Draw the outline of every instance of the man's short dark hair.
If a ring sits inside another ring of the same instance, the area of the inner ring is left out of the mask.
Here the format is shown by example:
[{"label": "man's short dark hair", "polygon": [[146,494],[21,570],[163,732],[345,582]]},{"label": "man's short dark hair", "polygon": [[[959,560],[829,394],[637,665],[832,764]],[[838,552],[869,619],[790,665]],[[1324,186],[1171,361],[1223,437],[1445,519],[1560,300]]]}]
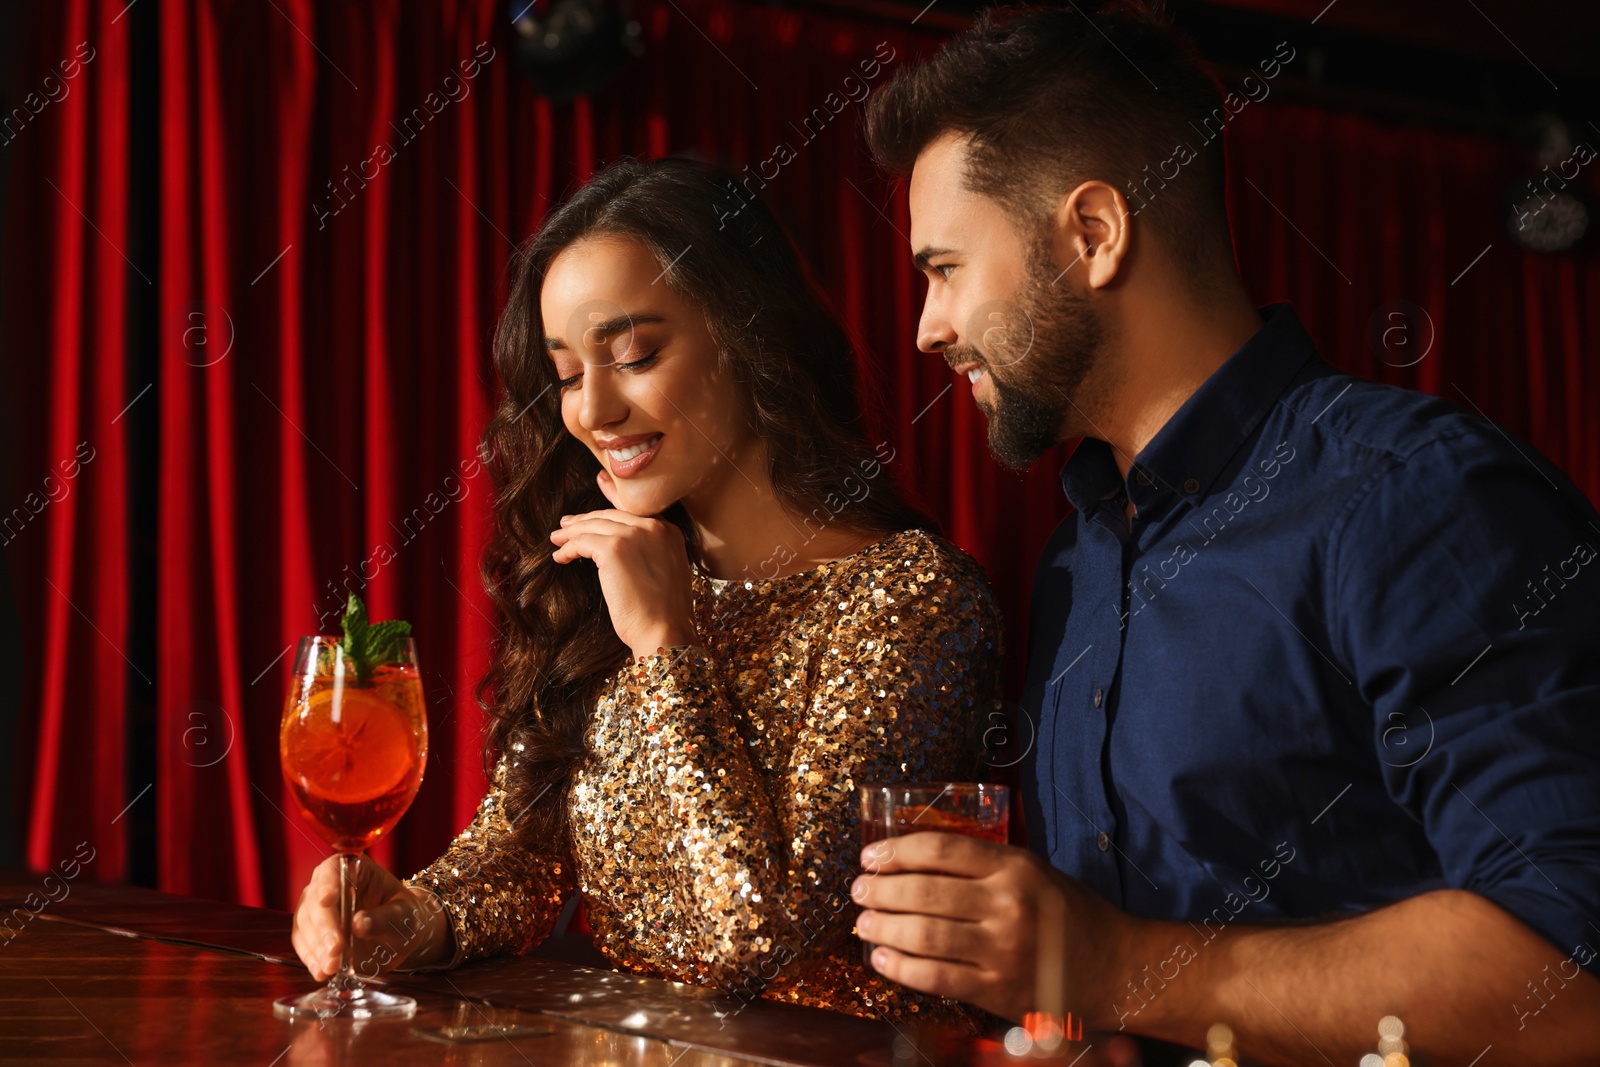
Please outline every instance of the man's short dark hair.
[{"label": "man's short dark hair", "polygon": [[1191,41],[1145,5],[1125,2],[1091,14],[1082,7],[990,9],[925,63],[902,71],[869,100],[866,122],[867,140],[878,163],[892,172],[907,173],[928,144],[949,132],[972,136],[966,186],[1023,216],[1019,231],[1046,224],[1065,195],[1085,180],[1099,179],[1114,185],[1181,263],[1194,270],[1202,288],[1233,267],[1225,199],[1225,165],[1220,128],[1228,121],[1219,86]]}]

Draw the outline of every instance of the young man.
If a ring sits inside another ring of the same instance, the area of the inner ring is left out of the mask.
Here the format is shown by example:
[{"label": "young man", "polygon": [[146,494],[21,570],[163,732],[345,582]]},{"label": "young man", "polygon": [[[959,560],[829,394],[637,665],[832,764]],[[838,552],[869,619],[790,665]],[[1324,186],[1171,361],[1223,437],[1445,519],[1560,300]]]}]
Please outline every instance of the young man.
[{"label": "young man", "polygon": [[1268,1063],[1354,1062],[1377,1045],[1379,1018],[1398,1014],[1414,1054],[1441,1063],[1567,1063],[1600,1047],[1600,515],[1556,468],[1494,426],[1432,397],[1357,380],[1324,363],[1288,304],[1255,308],[1236,275],[1225,207],[1220,129],[1235,108],[1170,29],[1135,13],[1093,15],[1078,6],[992,15],[873,97],[867,134],[881,163],[909,176],[912,252],[929,285],[918,344],[970,378],[997,459],[1021,469],[1057,442],[1083,438],[1060,476],[1075,510],[1047,543],[1034,584],[1025,711],[1038,726],[1024,781],[1031,851],[942,834],[914,834],[864,851],[859,932],[887,977],[1019,1020],[1053,984],[1090,1030],[1123,1030],[1201,1048],[1211,1023],[1229,1023],[1245,1060]]}]

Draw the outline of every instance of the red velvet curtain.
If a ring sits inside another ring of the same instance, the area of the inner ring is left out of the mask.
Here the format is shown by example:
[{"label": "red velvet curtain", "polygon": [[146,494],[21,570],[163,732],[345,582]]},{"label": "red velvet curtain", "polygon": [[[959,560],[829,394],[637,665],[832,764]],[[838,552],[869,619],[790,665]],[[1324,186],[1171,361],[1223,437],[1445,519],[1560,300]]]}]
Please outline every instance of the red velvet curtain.
[{"label": "red velvet curtain", "polygon": [[[1020,650],[1034,554],[1064,512],[1053,455],[1019,476],[987,458],[983,418],[940,362],[913,349],[922,286],[909,267],[905,199],[873,172],[860,141],[857,97],[938,42],[915,29],[718,0],[637,0],[647,51],[606,90],[568,105],[541,100],[513,67],[504,5],[488,0],[341,3],[163,0],[126,14],[124,0],[64,0],[31,13],[20,90],[38,85],[86,40],[95,56],[13,139],[0,306],[11,400],[10,477],[0,529],[27,633],[24,720],[13,782],[26,815],[27,861],[43,868],[89,839],[100,879],[126,876],[134,826],[151,827],[160,889],[285,907],[325,849],[291,809],[277,768],[276,731],[293,642],[334,625],[346,589],[363,589],[374,614],[415,623],[433,730],[430,769],[416,804],[377,858],[407,874],[435,856],[482,796],[482,716],[472,697],[495,625],[477,575],[490,487],[473,459],[492,398],[489,336],[507,287],[507,259],[553,204],[608,160],[686,151],[746,166],[795,233],[882,384],[893,469],[989,569]],[[1498,142],[1379,124],[1270,102],[1249,105],[1230,128],[1231,201],[1242,271],[1260,302],[1290,299],[1334,363],[1479,409],[1535,443],[1600,499],[1600,372],[1600,273],[1593,251],[1554,256],[1517,252],[1499,228],[1496,209],[1521,160]],[[1372,340],[1374,319],[1402,299],[1426,310],[1434,336],[1426,356],[1408,368]],[[130,114],[159,107],[155,196],[137,203],[129,192]],[[137,512],[155,508],[154,601],[136,617],[129,607]],[[130,98],[130,22],[154,18],[159,99]],[[158,338],[153,366],[137,359],[126,329],[129,301],[153,301]],[[158,212],[159,253],[128,259],[129,211]],[[154,695],[153,744],[131,704],[142,682]],[[156,452],[129,466],[138,427],[151,427]],[[130,479],[143,474],[156,500],[129,500]]]},{"label": "red velvet curtain", "polygon": [[73,2],[34,11],[40,22],[33,41],[10,43],[18,65],[6,92],[7,112],[0,120],[9,173],[0,282],[0,332],[5,378],[6,455],[12,460],[0,506],[0,537],[24,625],[22,722],[6,781],[27,821],[19,830],[30,866],[50,868],[87,840],[96,852],[90,868],[99,877],[119,876],[128,861],[126,716],[132,679],[155,671],[155,663],[132,664],[125,652],[130,628],[128,403],[130,347],[126,328],[132,289],[152,290],[156,265],[130,263],[121,251],[130,245],[129,156],[130,22],[110,3]]}]

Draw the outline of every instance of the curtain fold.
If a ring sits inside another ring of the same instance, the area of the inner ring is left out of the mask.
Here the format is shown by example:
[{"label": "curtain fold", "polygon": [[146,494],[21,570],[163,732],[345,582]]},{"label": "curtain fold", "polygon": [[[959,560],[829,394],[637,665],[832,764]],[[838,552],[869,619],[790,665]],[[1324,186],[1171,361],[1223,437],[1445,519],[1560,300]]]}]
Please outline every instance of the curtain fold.
[{"label": "curtain fold", "polygon": [[[645,51],[605,90],[565,105],[540,98],[516,69],[503,5],[489,1],[237,4],[226,0],[162,0],[121,15],[126,0],[64,0],[31,13],[20,90],[35,86],[83,41],[94,48],[63,98],[40,111],[0,149],[12,153],[0,310],[13,423],[5,428],[12,461],[0,531],[25,625],[29,665],[14,787],[25,810],[28,862],[47,867],[87,838],[96,848],[95,877],[124,878],[136,826],[153,833],[159,889],[287,907],[326,848],[293,810],[278,770],[277,729],[295,641],[336,628],[346,595],[361,591],[375,616],[408,618],[415,626],[431,721],[430,769],[412,810],[374,855],[402,874],[424,866],[468,819],[483,792],[483,716],[473,697],[496,625],[478,573],[491,489],[476,450],[494,399],[489,339],[509,286],[510,257],[554,205],[608,161],[686,151],[725,162],[779,210],[865,354],[863,376],[880,390],[888,467],[987,568],[1008,616],[1008,649],[1020,660],[1034,557],[1067,508],[1056,477],[1065,447],[1019,474],[988,459],[983,417],[941,361],[913,349],[923,287],[911,269],[905,192],[873,171],[860,138],[858,98],[939,42],[930,33],[725,0],[636,0]],[[1511,146],[1263,101],[1229,125],[1230,205],[1242,273],[1258,302],[1290,299],[1329,360],[1367,377],[1433,392],[1530,440],[1600,500],[1600,321],[1596,245],[1557,257],[1517,251],[1501,228],[1497,205],[1523,164]],[[129,114],[159,107],[158,192],[153,203],[129,203]],[[133,613],[129,569],[138,508],[155,515],[156,601]],[[130,22],[155,19],[159,100],[130,97]],[[154,420],[156,498],[130,500],[129,436],[136,421]],[[131,691],[153,681],[157,734],[154,765],[130,761]],[[128,341],[129,301],[153,301],[160,341],[149,376]],[[1427,315],[1409,350],[1384,346],[1385,310],[1402,301]],[[160,257],[129,261],[129,212],[158,212]],[[125,658],[137,632],[157,633],[149,663]]]},{"label": "curtain fold", "polygon": [[14,803],[27,817],[22,832],[28,864],[47,869],[89,843],[94,877],[114,880],[127,874],[126,808],[136,789],[126,775],[127,739],[120,725],[129,705],[130,679],[154,669],[127,659],[129,615],[128,405],[152,402],[129,377],[127,327],[131,286],[153,286],[156,266],[129,260],[128,172],[129,28],[118,4],[99,0],[62,0],[41,22],[6,94],[12,108],[0,120],[10,171],[5,223],[7,254],[3,269],[4,361],[10,390],[6,448],[13,465],[0,506],[0,537],[24,624],[23,700],[17,752],[8,753],[20,773],[6,775]]}]

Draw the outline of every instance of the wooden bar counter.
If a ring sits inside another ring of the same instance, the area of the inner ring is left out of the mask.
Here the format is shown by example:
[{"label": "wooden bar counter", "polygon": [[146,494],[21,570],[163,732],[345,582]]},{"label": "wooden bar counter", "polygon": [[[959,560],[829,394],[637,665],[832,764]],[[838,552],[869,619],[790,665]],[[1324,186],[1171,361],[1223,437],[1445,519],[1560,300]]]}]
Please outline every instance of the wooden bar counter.
[{"label": "wooden bar counter", "polygon": [[712,990],[576,965],[559,958],[560,944],[526,956],[485,960],[446,974],[397,976],[388,984],[417,998],[419,1009],[411,1020],[292,1022],[274,1017],[272,1000],[317,986],[292,952],[289,913],[172,896],[134,887],[50,883],[57,900],[48,900],[40,874],[0,871],[0,908],[9,920],[0,931],[0,1064],[254,1064],[263,1067],[329,1067],[348,1064],[543,1065],[627,1064],[642,1067],[742,1067],[753,1064],[892,1067],[898,1030],[893,1024],[758,1000],[745,1006]]}]

